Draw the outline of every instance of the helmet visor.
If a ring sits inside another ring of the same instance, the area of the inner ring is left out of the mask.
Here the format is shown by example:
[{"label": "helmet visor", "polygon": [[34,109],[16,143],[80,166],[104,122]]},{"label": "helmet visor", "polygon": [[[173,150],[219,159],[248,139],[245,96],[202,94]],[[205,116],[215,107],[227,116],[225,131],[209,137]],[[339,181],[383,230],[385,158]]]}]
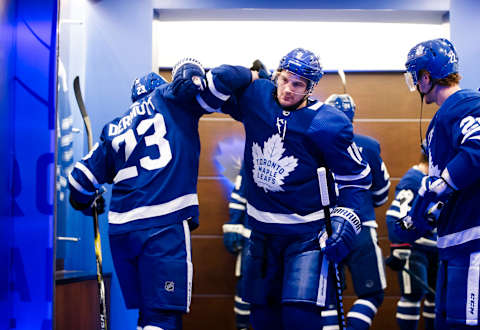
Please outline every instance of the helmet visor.
[{"label": "helmet visor", "polygon": [[413,76],[411,72],[407,71],[404,75],[406,84],[409,90],[412,92],[416,91],[416,84]]}]

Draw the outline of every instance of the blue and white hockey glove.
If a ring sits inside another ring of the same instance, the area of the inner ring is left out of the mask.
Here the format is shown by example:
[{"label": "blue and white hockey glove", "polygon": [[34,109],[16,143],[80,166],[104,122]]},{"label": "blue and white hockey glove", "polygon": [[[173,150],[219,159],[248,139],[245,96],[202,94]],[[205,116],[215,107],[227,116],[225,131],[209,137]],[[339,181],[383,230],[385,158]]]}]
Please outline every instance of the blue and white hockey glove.
[{"label": "blue and white hockey glove", "polygon": [[173,79],[171,83],[171,89],[173,95],[188,99],[194,98],[198,93],[206,88],[205,70],[199,61],[193,58],[184,58],[175,65],[172,70],[172,75]]},{"label": "blue and white hockey glove", "polygon": [[245,242],[250,236],[251,232],[250,229],[245,228],[242,224],[223,224],[223,231],[224,233],[223,238],[224,244],[227,250],[232,254],[236,254],[243,249]]},{"label": "blue and white hockey glove", "polygon": [[167,82],[159,75],[153,72],[152,72],[140,78],[136,78],[132,86],[131,95],[132,102],[135,102],[140,99],[151,93],[155,88]]},{"label": "blue and white hockey glove", "polygon": [[271,73],[261,61],[257,59],[257,60],[254,61],[251,68],[249,69],[252,71],[257,71],[258,73],[259,78],[271,80],[272,75]]},{"label": "blue and white hockey glove", "polygon": [[331,214],[332,234],[331,236],[327,238],[326,228],[318,234],[321,249],[329,260],[339,264],[351,251],[356,237],[361,231],[361,222],[357,215],[349,208],[337,207],[333,209]]},{"label": "blue and white hockey glove", "polygon": [[445,204],[454,190],[446,181],[443,177],[427,176],[422,179],[422,183],[412,207],[407,216],[401,219],[402,224],[407,229],[415,228],[422,235],[430,231],[436,227],[436,223]]}]

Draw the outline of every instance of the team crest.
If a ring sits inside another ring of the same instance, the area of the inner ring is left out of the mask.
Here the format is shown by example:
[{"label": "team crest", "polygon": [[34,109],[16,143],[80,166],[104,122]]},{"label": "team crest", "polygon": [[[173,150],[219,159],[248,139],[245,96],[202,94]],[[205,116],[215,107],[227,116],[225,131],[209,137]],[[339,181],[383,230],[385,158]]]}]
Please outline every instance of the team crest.
[{"label": "team crest", "polygon": [[267,140],[264,144],[263,150],[258,144],[254,142],[252,147],[253,169],[253,177],[256,184],[266,192],[269,190],[274,192],[279,191],[285,191],[281,187],[284,183],[284,179],[295,169],[298,164],[298,160],[294,156],[282,157],[285,150],[283,146],[283,142],[279,134],[275,134]]}]

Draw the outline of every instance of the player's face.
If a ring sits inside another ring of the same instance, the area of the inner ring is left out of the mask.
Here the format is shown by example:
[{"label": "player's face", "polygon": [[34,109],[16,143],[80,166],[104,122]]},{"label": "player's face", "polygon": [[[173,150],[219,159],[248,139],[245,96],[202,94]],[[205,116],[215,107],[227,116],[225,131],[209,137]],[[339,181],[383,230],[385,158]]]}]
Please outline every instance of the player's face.
[{"label": "player's face", "polygon": [[290,72],[284,70],[279,73],[277,80],[277,98],[281,106],[288,107],[296,104],[304,98],[307,93],[307,80],[296,75]]}]

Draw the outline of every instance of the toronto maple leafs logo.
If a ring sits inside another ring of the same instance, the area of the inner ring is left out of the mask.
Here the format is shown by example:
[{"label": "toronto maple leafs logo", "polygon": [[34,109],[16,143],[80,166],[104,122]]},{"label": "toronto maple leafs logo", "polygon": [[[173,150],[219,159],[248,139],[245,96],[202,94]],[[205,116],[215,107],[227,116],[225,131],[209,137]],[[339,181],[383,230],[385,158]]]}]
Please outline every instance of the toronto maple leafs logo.
[{"label": "toronto maple leafs logo", "polygon": [[282,157],[285,150],[282,139],[279,134],[275,134],[267,140],[264,144],[263,150],[258,144],[254,142],[252,147],[253,169],[253,177],[256,184],[267,192],[268,190],[276,192],[277,191],[285,191],[281,187],[284,183],[284,179],[295,169],[298,164],[298,160],[294,156]]}]

